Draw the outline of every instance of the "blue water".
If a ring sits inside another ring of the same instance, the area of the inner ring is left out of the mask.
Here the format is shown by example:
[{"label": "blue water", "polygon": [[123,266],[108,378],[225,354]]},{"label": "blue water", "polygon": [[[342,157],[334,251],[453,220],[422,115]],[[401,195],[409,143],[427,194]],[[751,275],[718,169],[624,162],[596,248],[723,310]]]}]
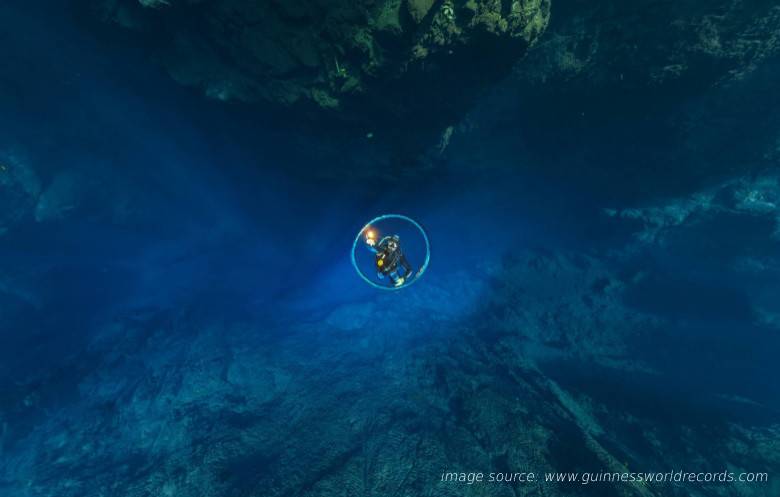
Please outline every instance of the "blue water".
[{"label": "blue water", "polygon": [[[777,473],[778,462],[757,449],[751,458],[734,448],[733,425],[772,445],[780,417],[780,387],[776,354],[780,347],[778,210],[749,211],[729,205],[663,228],[662,241],[643,237],[654,223],[610,216],[606,210],[672,205],[703,191],[732,192],[722,184],[742,179],[738,174],[707,179],[689,191],[622,200],[622,175],[588,183],[574,173],[546,172],[541,158],[478,155],[487,142],[466,138],[430,173],[376,181],[349,175],[344,165],[300,149],[306,134],[251,107],[211,101],[177,85],[134,44],[102,39],[64,7],[4,1],[0,8],[0,163],[34,172],[40,190],[0,237],[0,477],[0,495],[379,495],[393,495],[389,489],[341,493],[319,483],[371,452],[352,438],[374,439],[367,420],[419,439],[388,438],[381,461],[403,460],[412,445],[472,433],[445,458],[430,448],[429,461],[447,460],[455,467],[500,465],[510,446],[496,433],[511,429],[518,412],[499,399],[514,399],[551,433],[560,428],[558,447],[571,447],[568,456],[550,447],[546,463],[562,470],[589,465],[576,414],[561,414],[560,400],[545,385],[552,381],[594,411],[601,444],[631,467],[659,470],[665,456],[675,469],[707,455],[706,470],[735,466]],[[433,246],[431,264],[422,281],[401,292],[377,292],[356,277],[349,258],[353,238],[368,219],[386,212],[401,212],[424,224]],[[408,495],[435,481],[440,463],[413,470]],[[471,445],[493,455],[491,460],[469,455]],[[753,495],[771,495],[777,485],[752,488]],[[705,489],[701,495],[737,495]]]}]

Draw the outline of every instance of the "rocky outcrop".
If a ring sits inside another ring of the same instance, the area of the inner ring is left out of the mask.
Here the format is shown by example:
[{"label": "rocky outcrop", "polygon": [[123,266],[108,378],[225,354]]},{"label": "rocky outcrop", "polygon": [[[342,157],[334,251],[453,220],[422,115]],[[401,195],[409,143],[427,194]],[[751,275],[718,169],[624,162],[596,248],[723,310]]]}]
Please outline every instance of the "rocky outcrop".
[{"label": "rocky outcrop", "polygon": [[626,89],[689,90],[699,90],[721,83],[746,77],[766,60],[780,51],[780,9],[775,2],[766,1],[720,0],[709,2],[690,0],[670,3],[647,0],[629,3],[611,0],[580,2],[573,0],[559,0],[556,4],[556,21],[543,42],[518,73],[519,79],[555,92],[564,84],[572,91],[591,92],[620,83]]},{"label": "rocky outcrop", "polygon": [[[125,27],[135,41],[147,44],[152,55],[176,80],[214,98],[287,109],[274,124],[298,133],[302,125],[309,126],[305,141],[311,150],[305,161],[318,160],[316,175],[392,179],[426,173],[419,160],[424,150],[432,157],[454,157],[469,166],[500,162],[527,168],[537,164],[568,177],[575,170],[583,173],[583,181],[606,181],[626,168],[636,171],[636,183],[621,193],[626,199],[669,188],[668,174],[679,176],[680,191],[698,188],[702,179],[765,164],[776,155],[779,127],[774,75],[780,39],[780,11],[772,2],[735,0],[664,2],[577,1],[419,0],[347,1],[197,1],[138,2],[134,0],[90,0],[99,18]],[[740,121],[756,122],[756,131],[745,137]],[[588,147],[588,159],[578,152]],[[724,137],[733,137],[724,148]]]},{"label": "rocky outcrop", "polygon": [[[503,77],[544,31],[549,20],[550,0],[501,1],[497,0],[384,0],[380,1],[248,0],[138,2],[134,0],[96,0],[93,6],[103,19],[123,25],[153,46],[154,55],[178,82],[198,88],[215,99],[325,110],[329,114],[357,124],[363,132],[379,139],[389,133],[401,134],[414,142],[414,134],[434,135],[463,114],[480,90]],[[414,123],[414,132],[405,130]]]},{"label": "rocky outcrop", "polygon": [[777,143],[780,136],[780,100],[775,89],[780,58],[780,10],[771,2],[718,1],[636,2],[556,0],[552,5],[552,20],[544,36],[516,66],[512,76],[499,85],[457,126],[446,154],[452,162],[465,169],[490,167],[533,170],[580,189],[597,191],[610,204],[642,202],[661,196],[683,196],[747,172],[759,172],[778,167]]}]

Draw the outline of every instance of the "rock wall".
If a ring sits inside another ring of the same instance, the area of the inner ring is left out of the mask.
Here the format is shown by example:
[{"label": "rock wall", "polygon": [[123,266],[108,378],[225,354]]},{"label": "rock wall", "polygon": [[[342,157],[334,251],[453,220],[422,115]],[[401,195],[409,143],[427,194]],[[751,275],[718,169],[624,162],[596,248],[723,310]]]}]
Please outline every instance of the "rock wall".
[{"label": "rock wall", "polygon": [[328,111],[325,115],[354,123],[364,132],[381,138],[389,133],[403,135],[407,141],[422,133],[429,139],[462,115],[482,89],[508,74],[512,66],[543,33],[549,20],[550,0],[501,1],[497,0],[288,0],[163,1],[95,0],[91,8],[104,20],[129,28],[151,46],[156,58],[176,80],[217,99]]}]

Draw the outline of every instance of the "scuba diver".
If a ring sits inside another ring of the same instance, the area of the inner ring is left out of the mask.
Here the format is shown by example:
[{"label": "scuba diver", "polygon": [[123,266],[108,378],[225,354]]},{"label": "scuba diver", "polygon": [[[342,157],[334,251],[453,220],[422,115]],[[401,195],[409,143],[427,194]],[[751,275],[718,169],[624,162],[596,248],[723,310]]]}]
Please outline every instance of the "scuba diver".
[{"label": "scuba diver", "polygon": [[[368,230],[365,235],[365,239],[367,246],[375,255],[375,264],[377,271],[377,278],[382,279],[388,277],[390,284],[394,287],[399,287],[408,281],[413,277],[412,267],[407,260],[400,247],[400,238],[398,235],[386,236],[377,242],[374,230]],[[401,269],[403,269],[403,274],[401,274]]]}]

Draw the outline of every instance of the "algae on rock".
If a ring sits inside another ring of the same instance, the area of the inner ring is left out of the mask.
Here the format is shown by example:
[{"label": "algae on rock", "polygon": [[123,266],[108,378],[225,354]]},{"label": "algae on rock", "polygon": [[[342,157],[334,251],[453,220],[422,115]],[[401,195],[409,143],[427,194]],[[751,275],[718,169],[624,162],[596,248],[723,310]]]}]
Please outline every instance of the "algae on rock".
[{"label": "algae on rock", "polygon": [[135,0],[90,0],[102,18],[133,29],[139,37],[153,40],[154,55],[179,83],[200,88],[208,96],[219,99],[314,110],[314,114],[388,129],[377,136],[389,137],[430,146],[445,127],[461,118],[481,90],[510,73],[512,66],[543,33],[550,17],[550,0],[515,1],[507,10],[499,0],[438,1],[430,0],[315,0],[274,1],[225,0],[210,2],[146,2],[147,9]]}]

